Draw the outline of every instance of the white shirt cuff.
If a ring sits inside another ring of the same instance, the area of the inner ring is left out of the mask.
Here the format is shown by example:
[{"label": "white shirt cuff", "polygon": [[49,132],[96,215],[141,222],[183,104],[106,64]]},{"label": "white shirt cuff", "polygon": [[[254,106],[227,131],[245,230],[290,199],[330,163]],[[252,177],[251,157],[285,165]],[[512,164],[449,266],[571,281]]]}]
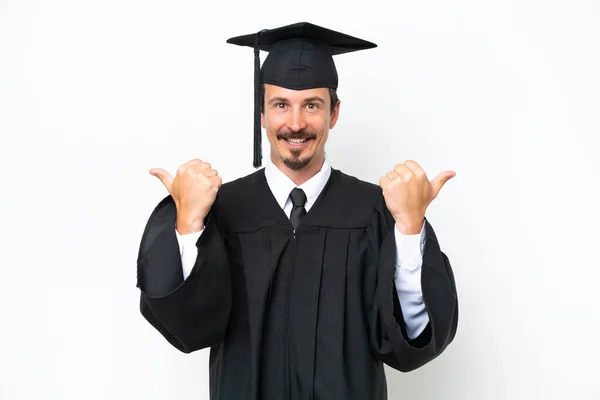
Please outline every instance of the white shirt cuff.
[{"label": "white shirt cuff", "polygon": [[394,276],[395,284],[407,330],[408,338],[413,339],[419,336],[428,324],[429,320],[422,294],[421,279],[422,259],[426,236],[424,223],[420,233],[413,235],[404,235],[395,227],[395,237],[397,254],[395,275]]},{"label": "white shirt cuff", "polygon": [[196,232],[188,234],[182,235],[175,229],[175,231],[179,245],[180,253],[182,264],[183,273],[184,281],[188,277],[192,270],[195,264],[198,252],[196,244],[203,231]]}]

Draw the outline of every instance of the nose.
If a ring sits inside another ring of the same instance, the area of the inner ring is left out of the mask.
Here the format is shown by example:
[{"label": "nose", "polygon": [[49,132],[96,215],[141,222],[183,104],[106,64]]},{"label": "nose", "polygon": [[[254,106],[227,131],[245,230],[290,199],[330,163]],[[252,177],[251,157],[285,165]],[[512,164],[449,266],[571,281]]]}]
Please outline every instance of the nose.
[{"label": "nose", "polygon": [[307,125],[307,122],[302,108],[298,107],[293,107],[289,115],[288,124],[288,128],[294,132],[300,131],[301,129],[305,129]]}]

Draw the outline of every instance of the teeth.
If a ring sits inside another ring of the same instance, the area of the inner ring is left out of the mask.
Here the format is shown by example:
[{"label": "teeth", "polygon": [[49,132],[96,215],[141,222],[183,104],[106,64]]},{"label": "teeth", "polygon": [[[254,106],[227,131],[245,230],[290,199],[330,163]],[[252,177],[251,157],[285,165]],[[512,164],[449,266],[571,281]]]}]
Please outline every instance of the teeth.
[{"label": "teeth", "polygon": [[306,141],[306,139],[288,139],[287,141],[291,144],[300,144]]}]

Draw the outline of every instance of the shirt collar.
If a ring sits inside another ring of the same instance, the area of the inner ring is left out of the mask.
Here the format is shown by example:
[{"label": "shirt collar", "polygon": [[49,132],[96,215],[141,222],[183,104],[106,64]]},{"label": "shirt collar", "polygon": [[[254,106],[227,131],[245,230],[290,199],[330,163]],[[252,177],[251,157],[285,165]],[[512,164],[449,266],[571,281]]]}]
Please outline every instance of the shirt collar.
[{"label": "shirt collar", "polygon": [[305,206],[307,213],[318,197],[325,186],[331,174],[331,168],[326,159],[319,172],[312,177],[302,185],[298,186],[269,160],[265,167],[265,176],[270,189],[281,208],[284,209],[289,198],[290,192],[297,187],[303,190],[307,196],[307,200]]}]

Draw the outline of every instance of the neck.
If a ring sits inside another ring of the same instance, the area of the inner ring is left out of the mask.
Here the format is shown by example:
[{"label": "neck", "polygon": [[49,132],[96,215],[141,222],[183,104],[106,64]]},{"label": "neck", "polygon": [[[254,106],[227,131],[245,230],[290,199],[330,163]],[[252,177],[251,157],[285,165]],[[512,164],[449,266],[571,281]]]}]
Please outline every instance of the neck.
[{"label": "neck", "polygon": [[323,155],[315,156],[307,166],[300,170],[293,170],[287,167],[284,162],[280,159],[271,154],[271,160],[274,165],[279,169],[291,180],[298,186],[302,185],[304,183],[317,174],[321,169],[325,160],[324,153]]}]

